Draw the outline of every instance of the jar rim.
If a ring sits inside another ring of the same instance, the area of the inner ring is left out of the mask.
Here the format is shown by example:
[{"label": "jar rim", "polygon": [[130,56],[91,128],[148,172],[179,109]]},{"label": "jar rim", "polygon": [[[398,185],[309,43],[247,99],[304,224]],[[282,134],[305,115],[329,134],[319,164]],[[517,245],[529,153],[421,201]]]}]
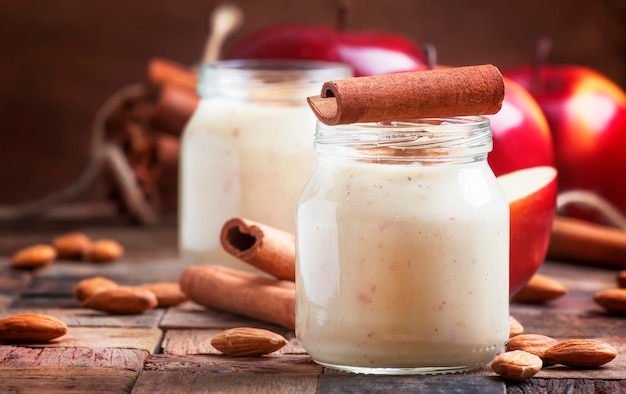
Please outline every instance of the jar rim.
[{"label": "jar rim", "polygon": [[427,118],[403,121],[362,123],[332,126],[318,122],[315,135],[315,148],[320,157],[338,157],[362,160],[370,162],[373,158],[387,162],[437,162],[454,160],[474,160],[482,157],[492,150],[493,145],[490,121],[487,117],[477,115],[440,118]]},{"label": "jar rim", "polygon": [[202,65],[201,70],[224,70],[253,71],[283,73],[286,71],[313,71],[311,72],[332,70],[333,73],[339,70],[351,70],[350,66],[344,63],[316,60],[286,59],[233,59],[229,60],[222,60]]},{"label": "jar rim", "polygon": [[216,95],[236,99],[264,101],[293,101],[306,104],[305,97],[320,92],[323,82],[352,77],[352,70],[347,64],[312,60],[264,59],[235,59],[220,61],[203,65],[199,71],[197,90],[201,97],[210,97]]},{"label": "jar rim", "polygon": [[466,132],[470,130],[476,130],[490,128],[490,121],[488,117],[477,115],[471,115],[469,116],[463,116],[439,118],[426,118],[397,121],[373,122],[330,126],[318,121],[316,129],[316,135],[321,135],[325,133],[331,133],[340,134],[344,133],[353,134],[356,132],[361,133],[377,134],[382,133],[412,133],[422,131],[444,130],[447,132]]}]

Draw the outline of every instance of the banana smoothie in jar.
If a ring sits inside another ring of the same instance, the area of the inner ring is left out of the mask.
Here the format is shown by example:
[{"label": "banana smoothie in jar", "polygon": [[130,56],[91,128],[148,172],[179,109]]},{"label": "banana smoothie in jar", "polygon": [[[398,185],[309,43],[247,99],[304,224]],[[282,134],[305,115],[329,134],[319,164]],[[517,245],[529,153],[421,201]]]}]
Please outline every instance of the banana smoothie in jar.
[{"label": "banana smoothie in jar", "polygon": [[296,335],[313,360],[325,366],[358,373],[394,374],[444,373],[474,369],[488,363],[502,348],[509,334],[509,206],[486,159],[493,145],[488,119],[479,116],[447,117],[401,122],[379,122],[330,126],[318,122],[315,143],[319,163],[299,198],[297,216]]},{"label": "banana smoothie in jar", "polygon": [[333,63],[306,61],[234,60],[216,62],[200,68],[198,88],[201,100],[197,109],[185,128],[181,140],[179,228],[179,244],[182,260],[188,264],[213,263],[249,270],[253,269],[224,252],[220,244],[220,229],[229,218],[240,216],[290,232],[294,232],[297,197],[315,165],[316,159],[313,147],[313,137],[316,119],[306,104],[306,96],[317,93],[324,80],[351,77],[351,71],[348,66]]}]

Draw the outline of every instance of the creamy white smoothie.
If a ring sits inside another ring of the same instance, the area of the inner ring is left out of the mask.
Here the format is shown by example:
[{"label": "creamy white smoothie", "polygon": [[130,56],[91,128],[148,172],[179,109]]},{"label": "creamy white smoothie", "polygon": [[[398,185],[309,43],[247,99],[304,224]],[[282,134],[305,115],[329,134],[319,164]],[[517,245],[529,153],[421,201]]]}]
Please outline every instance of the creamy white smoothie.
[{"label": "creamy white smoothie", "polygon": [[295,212],[297,199],[315,165],[316,159],[312,146],[315,118],[305,105],[286,107],[266,106],[234,100],[204,100],[188,124],[182,143],[181,166],[181,185],[180,240],[183,261],[222,263],[248,268],[247,264],[240,263],[223,252],[219,242],[219,236],[222,225],[232,217],[241,216],[291,232],[295,231]]},{"label": "creamy white smoothie", "polygon": [[240,216],[290,232],[295,231],[295,213],[297,199],[316,163],[316,157],[313,146],[316,119],[306,103],[306,96],[318,94],[325,80],[350,77],[352,73],[347,66],[320,62],[297,62],[229,61],[205,68],[199,87],[202,99],[184,131],[181,140],[179,219],[179,246],[182,260],[188,264],[214,263],[259,272],[247,264],[243,263],[224,252],[220,244],[219,237],[222,226],[230,218]]},{"label": "creamy white smoothie", "polygon": [[403,369],[451,371],[469,369],[488,363],[502,347],[509,334],[508,285],[509,230],[508,205],[486,160],[452,165],[384,164],[327,159],[321,161],[302,194],[297,214],[297,300],[296,333],[305,348],[316,362],[358,372],[376,373],[371,368],[401,373]]}]

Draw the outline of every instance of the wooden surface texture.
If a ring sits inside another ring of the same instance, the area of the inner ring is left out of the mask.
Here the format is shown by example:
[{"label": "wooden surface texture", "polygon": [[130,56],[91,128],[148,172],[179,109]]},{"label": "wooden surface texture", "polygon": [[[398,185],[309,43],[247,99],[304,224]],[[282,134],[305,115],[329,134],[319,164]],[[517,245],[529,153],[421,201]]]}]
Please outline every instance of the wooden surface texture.
[{"label": "wooden surface texture", "polygon": [[[311,393],[378,392],[537,393],[553,392],[584,393],[611,393],[626,392],[626,317],[609,316],[592,299],[594,291],[615,286],[616,271],[547,261],[540,271],[564,283],[571,290],[564,297],[542,305],[511,304],[511,313],[525,326],[525,332],[549,335],[558,339],[593,338],[606,340],[618,349],[619,356],[606,366],[594,369],[574,369],[558,366],[544,368],[532,379],[519,383],[504,381],[487,367],[470,373],[436,376],[371,376],[346,374],[328,370],[312,362],[292,331],[230,314],[210,310],[190,302],[175,307],[155,309],[139,315],[111,315],[82,308],[72,296],[72,287],[83,278],[99,275],[107,276],[126,285],[160,281],[176,281],[184,267],[177,258],[175,225],[163,225],[152,227],[122,227],[112,224],[75,223],[70,225],[16,226],[0,230],[0,317],[25,312],[41,312],[57,317],[69,326],[68,334],[50,343],[18,345],[0,342],[0,393],[29,392],[196,393],[200,392]],[[20,271],[9,268],[10,255],[20,247],[47,241],[67,230],[82,231],[93,238],[112,237],[124,244],[127,252],[121,260],[108,264],[98,264],[58,260],[48,267],[35,271]],[[264,357],[234,358],[221,355],[210,343],[211,338],[223,329],[238,326],[258,326],[276,331],[288,338],[289,344],[276,353]]]}]

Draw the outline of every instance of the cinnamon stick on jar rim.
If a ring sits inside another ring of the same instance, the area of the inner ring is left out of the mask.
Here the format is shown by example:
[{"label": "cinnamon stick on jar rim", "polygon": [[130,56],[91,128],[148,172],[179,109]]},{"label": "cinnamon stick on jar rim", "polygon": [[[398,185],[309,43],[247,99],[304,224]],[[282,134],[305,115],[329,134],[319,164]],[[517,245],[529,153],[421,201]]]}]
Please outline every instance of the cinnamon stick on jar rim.
[{"label": "cinnamon stick on jar rim", "polygon": [[294,281],[295,277],[295,238],[293,234],[245,218],[237,217],[229,220],[223,225],[220,236],[221,245],[226,252],[239,259],[277,278]]},{"label": "cinnamon stick on jar rim", "polygon": [[421,118],[495,114],[500,110],[504,96],[504,80],[497,66],[484,65],[449,68],[350,78],[325,82],[322,87],[321,95],[307,98],[309,105],[319,120],[323,123],[330,126],[342,124],[416,119]]}]

